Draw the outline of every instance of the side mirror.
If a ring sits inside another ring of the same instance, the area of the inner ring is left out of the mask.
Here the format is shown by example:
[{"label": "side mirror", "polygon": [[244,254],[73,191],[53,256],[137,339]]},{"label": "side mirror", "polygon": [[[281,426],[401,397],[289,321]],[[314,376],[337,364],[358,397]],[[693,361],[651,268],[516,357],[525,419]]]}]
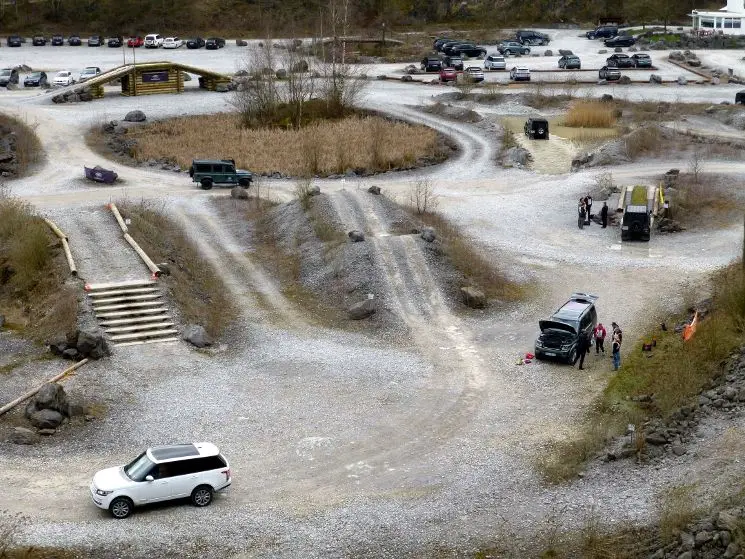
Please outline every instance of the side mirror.
[{"label": "side mirror", "polygon": [[150,482],[154,481],[154,479],[152,475],[147,475],[145,479],[145,481]]}]

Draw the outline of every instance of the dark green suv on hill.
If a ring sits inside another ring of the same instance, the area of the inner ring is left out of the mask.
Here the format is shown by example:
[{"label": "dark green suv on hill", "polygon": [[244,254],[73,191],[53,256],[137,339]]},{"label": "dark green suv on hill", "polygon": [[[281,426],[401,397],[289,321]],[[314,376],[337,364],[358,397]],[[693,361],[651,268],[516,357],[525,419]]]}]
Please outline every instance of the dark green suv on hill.
[{"label": "dark green suv on hill", "polygon": [[203,189],[207,190],[212,188],[213,184],[219,184],[238,185],[248,189],[253,179],[252,172],[245,170],[236,169],[235,162],[233,159],[222,159],[220,160],[193,160],[190,170],[190,175],[193,181],[200,184]]}]

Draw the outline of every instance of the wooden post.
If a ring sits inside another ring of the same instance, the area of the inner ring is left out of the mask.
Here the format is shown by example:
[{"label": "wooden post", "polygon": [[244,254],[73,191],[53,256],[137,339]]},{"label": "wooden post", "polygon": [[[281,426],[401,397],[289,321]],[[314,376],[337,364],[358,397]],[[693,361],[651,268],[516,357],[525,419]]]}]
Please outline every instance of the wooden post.
[{"label": "wooden post", "polygon": [[127,232],[123,236],[126,241],[130,244],[153,274],[157,277],[161,276],[161,271],[158,267],[149,257],[145,252],[131,236]]},{"label": "wooden post", "polygon": [[87,363],[89,359],[85,357],[84,359],[76,363],[59,374],[46,381],[34,389],[26,393],[20,397],[5,405],[0,408],[0,415],[2,415],[19,404],[35,395],[45,384],[49,383],[56,382],[75,370]]}]

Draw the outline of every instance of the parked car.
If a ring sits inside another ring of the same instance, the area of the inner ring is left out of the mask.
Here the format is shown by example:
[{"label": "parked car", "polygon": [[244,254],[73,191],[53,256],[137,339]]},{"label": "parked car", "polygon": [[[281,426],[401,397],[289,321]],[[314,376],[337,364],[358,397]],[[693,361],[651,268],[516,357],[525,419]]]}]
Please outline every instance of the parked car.
[{"label": "parked car", "polygon": [[6,40],[6,42],[7,46],[12,47],[21,47],[23,42],[22,38],[19,36],[8,36]]},{"label": "parked car", "polygon": [[548,45],[550,42],[548,35],[532,30],[518,30],[516,33],[516,41],[524,45]]},{"label": "parked car", "polygon": [[53,86],[66,86],[74,84],[75,82],[72,71],[67,70],[62,70],[57,73],[53,79]]},{"label": "parked car", "polygon": [[615,67],[603,66],[599,71],[599,79],[609,81],[616,81],[620,79],[621,73],[619,69]]},{"label": "parked car", "polygon": [[183,41],[178,37],[168,37],[164,39],[163,46],[164,49],[174,49],[179,48],[183,45]]},{"label": "parked car", "polygon": [[484,81],[484,72],[480,67],[472,66],[466,68],[463,74],[464,78],[469,80],[475,83],[479,83]]},{"label": "parked car", "polygon": [[99,47],[103,45],[104,44],[104,40],[102,36],[98,35],[94,35],[89,38],[87,43],[89,47]]},{"label": "parked car", "polygon": [[484,65],[484,70],[506,70],[506,61],[504,56],[500,55],[489,55],[485,58]]},{"label": "parked car", "polygon": [[439,80],[442,82],[457,81],[457,72],[454,68],[450,67],[446,67],[441,69],[439,73]]},{"label": "parked car", "polygon": [[35,46],[45,46],[47,42],[47,39],[43,36],[34,36],[32,39],[32,45]]},{"label": "parked car", "polygon": [[634,67],[639,68],[652,68],[652,61],[651,56],[645,53],[634,53],[631,57]]},{"label": "parked car", "polygon": [[19,82],[19,74],[17,70],[10,68],[0,69],[0,86],[6,87],[10,84],[15,84],[16,86]]},{"label": "parked car", "polygon": [[205,42],[203,38],[199,37],[195,37],[187,40],[186,43],[186,47],[189,49],[197,49],[201,48],[205,46]]},{"label": "parked car", "polygon": [[80,46],[82,45],[82,41],[79,35],[70,35],[68,39],[68,45],[71,46]]},{"label": "parked car", "polygon": [[615,53],[606,59],[606,65],[610,67],[626,68],[630,68],[634,66],[633,60],[627,54],[619,53]]},{"label": "parked car", "polygon": [[96,506],[110,512],[114,518],[123,519],[132,514],[135,506],[176,499],[189,498],[194,505],[200,507],[208,506],[212,502],[214,493],[230,486],[232,481],[229,463],[216,446],[210,443],[193,443],[149,448],[128,464],[105,469],[96,473],[90,485],[91,498]]},{"label": "parked car", "polygon": [[144,41],[143,37],[139,36],[135,36],[133,37],[129,37],[127,41],[127,47],[130,48],[138,48],[143,46],[144,45]]},{"label": "parked car", "polygon": [[445,43],[453,41],[453,39],[452,38],[444,37],[439,37],[441,38],[436,38],[433,42],[433,48],[438,51],[440,50],[441,46]]},{"label": "parked car", "polygon": [[524,132],[527,137],[531,139],[549,139],[549,124],[547,120],[543,118],[534,118],[532,117],[527,119],[524,125]]},{"label": "parked car", "polygon": [[464,63],[462,57],[455,55],[449,56],[443,55],[441,60],[444,67],[452,67],[459,71],[463,71],[464,67]]},{"label": "parked car", "polygon": [[735,104],[741,104],[745,105],[745,90],[740,90],[742,91],[737,92],[735,96]]},{"label": "parked car", "polygon": [[121,48],[123,44],[123,41],[121,37],[112,37],[107,40],[107,46],[111,48]]},{"label": "parked car", "polygon": [[79,77],[79,81],[82,82],[86,80],[94,77],[101,73],[101,69],[98,67],[85,67],[81,72]]},{"label": "parked car", "polygon": [[460,40],[451,40],[445,42],[441,44],[438,50],[446,54],[451,54],[448,50],[449,48],[458,44],[464,43],[466,41]]},{"label": "parked car", "polygon": [[164,39],[161,35],[157,34],[149,34],[145,36],[144,45],[145,48],[158,48],[163,45]]},{"label": "parked car", "polygon": [[213,50],[221,48],[224,48],[226,43],[224,38],[213,37],[207,39],[205,43],[205,48],[209,50]]},{"label": "parked car", "polygon": [[452,55],[457,55],[462,57],[479,58],[485,57],[487,53],[486,49],[469,43],[465,43],[454,46],[450,49]]},{"label": "parked car", "polygon": [[569,364],[574,364],[578,358],[578,345],[581,338],[585,339],[589,348],[592,337],[592,333],[597,324],[597,312],[595,303],[599,297],[585,293],[573,293],[567,302],[562,305],[549,319],[539,321],[540,334],[535,343],[535,355],[537,359],[554,359],[563,361]]},{"label": "parked car", "polygon": [[606,47],[628,47],[632,46],[636,43],[636,39],[629,35],[618,35],[603,42]]},{"label": "parked car", "polygon": [[531,75],[530,70],[526,67],[513,67],[510,71],[510,79],[514,81],[531,81]]},{"label": "parked car", "polygon": [[506,56],[519,54],[522,55],[526,55],[531,52],[530,48],[519,43],[514,41],[502,41],[498,46],[498,51],[502,54]]},{"label": "parked car", "polygon": [[43,87],[48,85],[48,78],[46,72],[33,72],[25,76],[23,83],[24,87]]},{"label": "parked car", "polygon": [[53,35],[51,39],[51,45],[54,46],[63,46],[64,44],[64,37],[61,35]]},{"label": "parked car", "polygon": [[420,67],[422,71],[427,72],[438,72],[442,69],[443,65],[441,60],[436,56],[432,55],[428,55],[422,59]]},{"label": "parked car", "polygon": [[193,181],[200,184],[203,189],[207,190],[212,188],[213,184],[219,184],[238,185],[248,189],[253,179],[251,171],[236,169],[235,162],[233,159],[222,159],[220,160],[193,160],[190,170],[190,175]]},{"label": "parked car", "polygon": [[614,37],[618,34],[619,31],[617,25],[602,25],[597,27],[593,30],[586,33],[586,37],[589,39],[604,39]]},{"label": "parked car", "polygon": [[560,57],[558,63],[558,67],[562,69],[581,69],[581,62],[578,56],[574,55],[565,55]]}]

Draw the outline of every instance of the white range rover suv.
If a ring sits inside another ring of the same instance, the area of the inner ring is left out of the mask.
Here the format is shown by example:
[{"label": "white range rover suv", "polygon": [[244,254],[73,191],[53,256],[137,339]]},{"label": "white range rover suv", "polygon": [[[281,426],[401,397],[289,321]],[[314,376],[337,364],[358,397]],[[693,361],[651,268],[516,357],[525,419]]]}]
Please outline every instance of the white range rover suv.
[{"label": "white range rover suv", "polygon": [[163,46],[164,39],[161,35],[157,34],[149,34],[145,36],[144,45],[145,48],[158,48]]},{"label": "white range rover suv", "polygon": [[156,502],[190,497],[195,506],[204,507],[211,503],[214,493],[231,485],[231,474],[228,462],[220,453],[217,447],[210,443],[192,443],[149,448],[127,465],[104,469],[96,473],[90,486],[92,500],[96,506],[110,511],[115,518],[124,519],[133,512],[134,507]]}]

